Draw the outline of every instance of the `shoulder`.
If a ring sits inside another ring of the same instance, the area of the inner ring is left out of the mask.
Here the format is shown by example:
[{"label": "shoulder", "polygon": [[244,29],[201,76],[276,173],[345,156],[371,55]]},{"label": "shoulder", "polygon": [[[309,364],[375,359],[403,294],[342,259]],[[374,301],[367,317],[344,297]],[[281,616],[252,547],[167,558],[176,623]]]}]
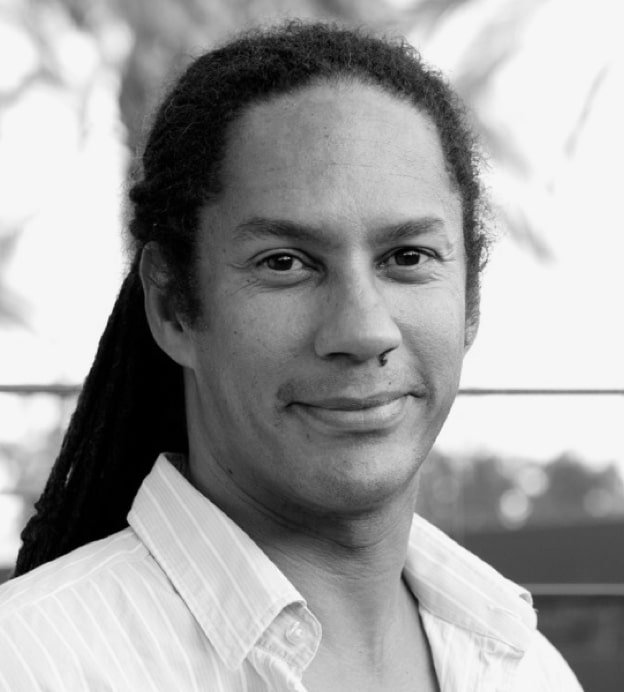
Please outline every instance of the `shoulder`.
[{"label": "shoulder", "polygon": [[561,654],[540,632],[536,631],[532,644],[528,649],[518,669],[518,674],[516,682],[513,688],[514,692],[523,692],[530,689],[534,692],[582,692],[582,688],[575,675]]},{"label": "shoulder", "polygon": [[26,609],[36,606],[41,606],[71,591],[96,582],[106,580],[115,569],[130,563],[137,564],[146,559],[147,551],[131,529],[126,529],[108,537],[85,545],[4,584],[0,588],[0,625]]},{"label": "shoulder", "polygon": [[119,623],[124,620],[137,621],[145,618],[144,612],[154,608],[154,603],[144,603],[132,608],[133,592],[156,592],[159,588],[159,573],[150,564],[151,559],[147,551],[130,528],[109,537],[86,545],[5,584],[0,589],[0,690],[71,689],[101,689],[97,685],[106,681],[105,689],[113,689],[117,681],[107,669],[111,664],[100,652],[110,645],[106,642],[120,636]]},{"label": "shoulder", "polygon": [[[505,660],[515,672],[513,692],[581,692],[581,688],[573,673],[559,652],[537,629],[537,618],[530,593],[524,588],[504,577],[490,565],[455,542],[444,533],[421,518],[416,516],[412,525],[407,565],[407,576],[419,601],[437,619],[436,624],[440,632],[448,633],[449,627],[457,627],[465,633],[465,642],[476,641],[498,642],[501,646],[491,646],[499,661]],[[448,644],[444,642],[440,650],[447,650]]]}]

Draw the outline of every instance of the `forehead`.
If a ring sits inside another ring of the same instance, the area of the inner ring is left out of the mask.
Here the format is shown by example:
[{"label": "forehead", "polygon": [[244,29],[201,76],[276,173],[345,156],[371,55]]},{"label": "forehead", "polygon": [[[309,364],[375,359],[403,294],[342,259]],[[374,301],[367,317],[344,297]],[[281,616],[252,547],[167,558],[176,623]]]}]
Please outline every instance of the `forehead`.
[{"label": "forehead", "polygon": [[219,207],[230,215],[239,216],[246,211],[260,216],[281,217],[308,222],[313,215],[317,224],[360,221],[378,225],[416,215],[442,215],[450,213],[449,206],[457,207],[458,198],[448,175],[438,134],[432,121],[412,105],[376,87],[356,82],[319,83],[252,106],[231,126],[222,172],[224,191]]}]

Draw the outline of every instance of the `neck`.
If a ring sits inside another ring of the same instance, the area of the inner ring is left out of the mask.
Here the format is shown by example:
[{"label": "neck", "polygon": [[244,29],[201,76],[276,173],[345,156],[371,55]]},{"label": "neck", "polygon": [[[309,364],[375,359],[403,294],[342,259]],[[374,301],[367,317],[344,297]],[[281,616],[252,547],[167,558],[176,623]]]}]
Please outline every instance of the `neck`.
[{"label": "neck", "polygon": [[330,646],[349,641],[371,652],[383,649],[384,642],[396,626],[407,595],[401,576],[405,561],[408,536],[412,513],[411,509],[397,518],[391,511],[382,517],[350,518],[341,525],[326,533],[302,533],[292,536],[281,530],[280,535],[256,536],[258,543],[304,596],[311,610],[322,624],[324,643]]},{"label": "neck", "polygon": [[397,496],[371,510],[342,515],[334,512],[330,516],[296,507],[289,507],[279,514],[274,509],[275,503],[262,503],[235,487],[217,465],[206,464],[206,458],[195,460],[191,451],[190,473],[193,484],[223,510],[244,530],[251,536],[301,593],[311,610],[323,625],[323,645],[333,646],[346,641],[371,654],[384,649],[384,642],[401,626],[410,596],[401,579],[416,495],[416,479]]}]

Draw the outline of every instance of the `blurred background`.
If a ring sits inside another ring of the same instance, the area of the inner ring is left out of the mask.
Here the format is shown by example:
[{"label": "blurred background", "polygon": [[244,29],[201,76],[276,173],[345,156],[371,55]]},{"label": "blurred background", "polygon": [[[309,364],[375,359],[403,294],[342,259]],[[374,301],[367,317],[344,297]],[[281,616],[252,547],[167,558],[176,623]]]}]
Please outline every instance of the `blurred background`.
[{"label": "blurred background", "polygon": [[624,227],[622,205],[624,146],[624,6],[617,0],[193,0],[0,0],[0,579],[8,577],[19,546],[19,533],[48,474],[125,269],[122,234],[127,173],[152,111],[167,86],[193,57],[242,28],[292,17],[331,20],[406,36],[429,62],[443,70],[469,105],[487,157],[486,180],[492,203],[492,225],[499,237],[484,279],[481,333],[466,360],[461,393],[423,473],[420,512],[535,594],[542,629],[562,650],[588,691],[621,689],[624,667]]}]

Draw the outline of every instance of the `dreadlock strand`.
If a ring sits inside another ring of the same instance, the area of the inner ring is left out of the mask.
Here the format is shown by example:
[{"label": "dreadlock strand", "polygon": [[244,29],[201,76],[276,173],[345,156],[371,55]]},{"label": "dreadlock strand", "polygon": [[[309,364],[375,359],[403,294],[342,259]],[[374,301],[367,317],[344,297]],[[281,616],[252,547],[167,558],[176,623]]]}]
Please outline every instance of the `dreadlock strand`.
[{"label": "dreadlock strand", "polygon": [[[186,438],[181,370],[159,350],[150,334],[143,308],[143,293],[135,266],[126,278],[100,341],[93,365],[87,377],[58,456],[42,495],[35,506],[36,512],[22,532],[23,544],[18,556],[14,576],[18,576],[87,542],[98,539],[122,529],[133,498],[157,457],[153,450],[162,443],[159,437],[146,447],[142,440],[169,425],[171,443],[185,446]],[[163,395],[174,398],[170,405],[161,410],[159,403]],[[163,421],[163,412],[177,414]]]},{"label": "dreadlock strand", "polygon": [[249,32],[218,49],[198,57],[182,75],[156,112],[129,196],[133,212],[128,228],[135,254],[134,263],[120,291],[55,464],[33,516],[24,529],[15,575],[25,572],[80,545],[123,529],[135,493],[161,451],[188,452],[182,369],[160,350],[150,333],[143,305],[143,293],[138,273],[138,259],[146,243],[157,242],[164,259],[168,285],[184,320],[193,328],[201,315],[202,300],[197,287],[197,236],[199,215],[223,190],[222,167],[232,123],[251,105],[298,89],[319,80],[360,79],[404,100],[432,119],[439,134],[447,167],[462,199],[467,270],[466,275],[467,314],[475,316],[478,310],[479,276],[487,258],[489,239],[481,221],[482,201],[478,170],[479,158],[461,107],[442,78],[423,64],[418,53],[402,42],[388,42],[362,32],[324,24],[295,23]]}]

